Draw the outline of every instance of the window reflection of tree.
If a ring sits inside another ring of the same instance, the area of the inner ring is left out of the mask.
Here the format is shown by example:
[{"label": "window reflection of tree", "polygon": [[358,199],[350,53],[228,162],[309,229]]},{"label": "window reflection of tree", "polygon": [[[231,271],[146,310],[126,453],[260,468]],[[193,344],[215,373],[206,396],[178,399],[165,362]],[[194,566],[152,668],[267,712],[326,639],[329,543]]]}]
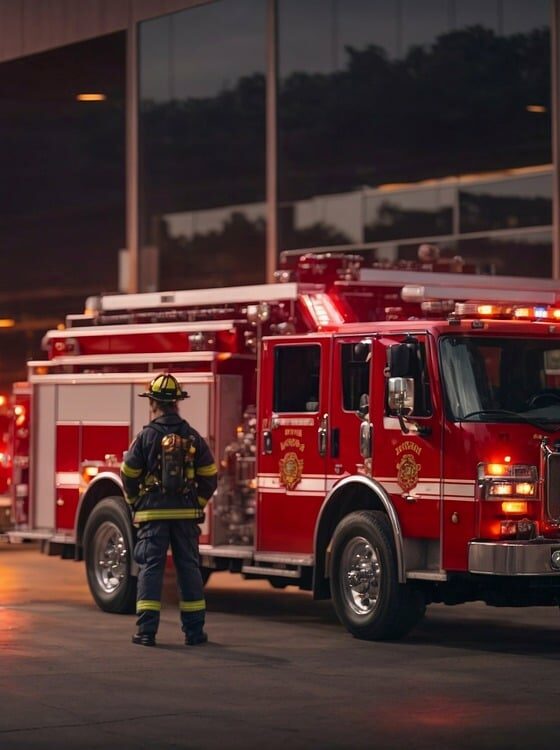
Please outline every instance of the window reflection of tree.
[{"label": "window reflection of tree", "polygon": [[382,202],[377,211],[375,220],[367,224],[365,228],[366,241],[381,241],[398,238],[429,236],[439,234],[451,234],[453,230],[452,211],[451,206],[444,206],[438,209],[429,210],[413,209],[406,209],[388,200]]},{"label": "window reflection of tree", "polygon": [[165,221],[161,221],[158,242],[160,249],[160,273],[162,289],[207,287],[220,286],[227,281],[227,285],[238,285],[263,282],[265,274],[264,265],[265,260],[264,253],[266,226],[265,220],[261,218],[252,221],[242,212],[235,211],[223,223],[220,229],[206,232],[195,232],[191,237],[170,235]]},{"label": "window reflection of tree", "polygon": [[460,194],[460,227],[462,232],[470,232],[529,226],[544,226],[552,223],[552,199],[544,197],[517,197],[494,195],[482,192],[475,193],[462,190]]},{"label": "window reflection of tree", "polygon": [[[440,35],[430,46],[414,47],[401,59],[390,59],[382,48],[370,45],[360,49],[347,46],[344,68],[329,74],[294,72],[279,83],[279,149],[280,199],[288,201],[397,180],[412,180],[470,171],[550,162],[550,117],[526,112],[527,102],[538,102],[548,107],[550,82],[549,35],[547,28],[502,37],[481,25]],[[266,83],[264,75],[257,73],[240,78],[235,85],[213,97],[164,102],[143,101],[141,114],[144,181],[144,226],[150,226],[149,216],[264,200]],[[242,257],[249,282],[258,278],[250,272],[263,266],[257,255],[265,247],[264,225],[236,216],[222,228],[182,241],[164,237],[162,279],[168,279],[176,260],[185,265],[192,256],[197,272],[209,253],[218,253],[219,263],[228,266],[228,257]],[[397,237],[424,236],[448,232],[451,210],[448,205],[426,211],[387,205],[381,218],[366,229],[366,241]],[[352,239],[332,222],[320,221],[298,228],[280,209],[281,249],[349,243]],[[532,206],[518,204],[531,224],[544,218],[549,208],[537,199]],[[204,283],[223,282],[214,257]],[[147,244],[155,244],[154,237],[146,236]],[[184,274],[191,284],[192,272]]]},{"label": "window reflection of tree", "polygon": [[361,49],[346,47],[346,67],[332,74],[293,73],[281,82],[279,102],[280,124],[280,155],[284,161],[280,195],[290,200],[314,194],[346,190],[357,185],[420,179],[470,171],[550,162],[550,116],[528,113],[525,106],[534,100],[548,108],[550,83],[549,30],[544,28],[502,37],[480,25],[439,35],[431,46],[411,48],[402,59],[390,59],[382,48],[371,45]]},{"label": "window reflection of tree", "polygon": [[[332,74],[293,73],[281,81],[279,100],[280,199],[289,200],[397,180],[412,180],[482,169],[549,163],[551,157],[549,116],[526,112],[527,103],[538,102],[548,108],[550,83],[549,30],[538,29],[505,37],[479,26],[440,35],[430,47],[412,47],[404,58],[391,60],[380,47],[346,48],[346,67]],[[235,86],[215,97],[168,102],[143,102],[141,114],[148,208],[153,214],[260,200],[264,194],[264,121],[266,81],[261,73],[241,78]]]}]

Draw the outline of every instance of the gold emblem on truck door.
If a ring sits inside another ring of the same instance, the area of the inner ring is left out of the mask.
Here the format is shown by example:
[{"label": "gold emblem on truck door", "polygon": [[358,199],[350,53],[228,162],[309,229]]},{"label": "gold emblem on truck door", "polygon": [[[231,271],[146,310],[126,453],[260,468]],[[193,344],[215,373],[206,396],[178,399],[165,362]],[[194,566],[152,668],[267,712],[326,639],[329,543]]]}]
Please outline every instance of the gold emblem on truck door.
[{"label": "gold emblem on truck door", "polygon": [[417,485],[419,472],[422,466],[416,462],[414,456],[411,454],[404,454],[397,464],[397,481],[400,487],[405,491],[411,490]]},{"label": "gold emblem on truck door", "polygon": [[303,465],[303,460],[298,458],[297,454],[294,452],[289,452],[279,461],[280,475],[280,482],[289,490],[293,490],[301,480]]}]

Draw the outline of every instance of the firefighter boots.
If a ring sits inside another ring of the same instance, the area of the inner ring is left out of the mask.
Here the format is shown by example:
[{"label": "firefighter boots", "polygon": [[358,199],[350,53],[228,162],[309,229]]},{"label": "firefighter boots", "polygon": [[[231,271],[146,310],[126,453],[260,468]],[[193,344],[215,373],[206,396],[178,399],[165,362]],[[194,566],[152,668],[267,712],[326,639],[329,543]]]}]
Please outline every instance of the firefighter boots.
[{"label": "firefighter boots", "polygon": [[205,644],[208,640],[208,635],[203,631],[197,634],[185,635],[185,645],[190,646],[195,646]]},{"label": "firefighter boots", "polygon": [[132,643],[134,644],[152,647],[156,645],[156,640],[154,634],[143,633],[137,633],[132,636]]}]

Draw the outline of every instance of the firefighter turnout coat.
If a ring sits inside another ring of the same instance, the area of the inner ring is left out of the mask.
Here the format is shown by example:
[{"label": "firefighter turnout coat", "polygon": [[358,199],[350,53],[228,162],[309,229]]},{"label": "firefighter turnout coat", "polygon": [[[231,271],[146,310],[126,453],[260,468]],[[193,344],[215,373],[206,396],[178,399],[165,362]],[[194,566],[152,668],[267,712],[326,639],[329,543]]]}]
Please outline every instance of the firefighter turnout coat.
[{"label": "firefighter turnout coat", "polygon": [[[161,520],[191,520],[200,522],[204,517],[204,508],[217,487],[217,469],[211,452],[206,442],[199,433],[177,414],[169,414],[158,417],[144,427],[133,442],[125,455],[121,468],[121,475],[126,495],[127,502],[133,506],[135,524]],[[183,493],[167,493],[162,491],[160,476],[161,452],[161,442],[163,435],[173,433],[178,434],[187,440],[187,452],[185,464],[186,488]]]}]

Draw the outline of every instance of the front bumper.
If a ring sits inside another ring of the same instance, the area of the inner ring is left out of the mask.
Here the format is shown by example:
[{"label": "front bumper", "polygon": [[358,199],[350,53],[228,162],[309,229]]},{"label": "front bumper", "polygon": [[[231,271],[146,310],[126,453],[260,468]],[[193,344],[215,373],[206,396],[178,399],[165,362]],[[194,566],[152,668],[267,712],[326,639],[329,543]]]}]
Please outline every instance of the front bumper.
[{"label": "front bumper", "polygon": [[534,540],[530,541],[499,541],[495,542],[475,541],[469,543],[468,564],[469,573],[509,576],[560,576],[560,570],[553,567],[551,563],[552,553],[560,549],[560,540]]}]

